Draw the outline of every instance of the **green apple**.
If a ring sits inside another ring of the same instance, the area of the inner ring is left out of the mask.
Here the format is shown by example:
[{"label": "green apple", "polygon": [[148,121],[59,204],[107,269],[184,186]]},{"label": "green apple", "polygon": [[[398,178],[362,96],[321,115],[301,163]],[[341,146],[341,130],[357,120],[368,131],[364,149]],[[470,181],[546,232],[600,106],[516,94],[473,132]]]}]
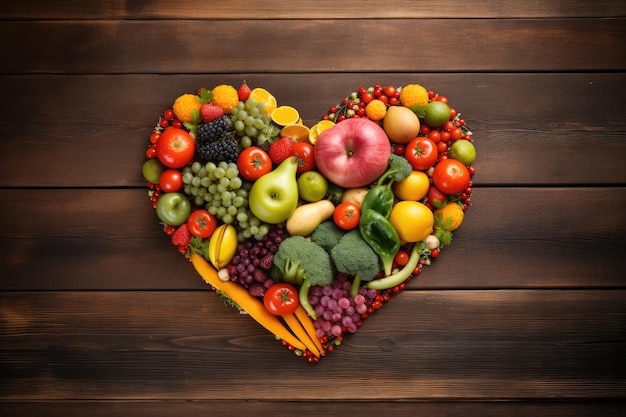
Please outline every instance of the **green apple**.
[{"label": "green apple", "polygon": [[171,226],[178,226],[186,222],[191,212],[191,204],[188,198],[184,194],[177,192],[163,193],[157,201],[156,208],[156,212],[159,219],[164,223]]},{"label": "green apple", "polygon": [[470,141],[463,139],[454,142],[448,150],[448,155],[453,159],[457,160],[462,163],[466,166],[470,166],[474,162],[476,158],[476,151],[474,145]]},{"label": "green apple", "polygon": [[249,207],[252,213],[261,221],[270,224],[277,224],[287,220],[295,210],[299,200],[296,176],[297,169],[299,165],[295,157],[289,157],[282,162],[279,166],[272,171],[262,176],[253,183],[249,193]]},{"label": "green apple", "polygon": [[306,171],[300,175],[297,181],[298,187],[298,191],[300,198],[308,202],[316,202],[324,198],[328,191],[328,182],[324,176],[317,171]]}]

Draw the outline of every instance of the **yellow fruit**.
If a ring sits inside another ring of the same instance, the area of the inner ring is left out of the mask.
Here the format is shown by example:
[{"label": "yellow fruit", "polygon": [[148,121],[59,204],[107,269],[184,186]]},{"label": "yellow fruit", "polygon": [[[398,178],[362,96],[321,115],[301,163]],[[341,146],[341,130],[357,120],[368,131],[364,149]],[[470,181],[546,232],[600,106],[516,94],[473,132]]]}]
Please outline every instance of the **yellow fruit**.
[{"label": "yellow fruit", "polygon": [[213,94],[212,103],[219,106],[223,108],[224,112],[227,114],[231,114],[234,107],[236,107],[239,101],[237,90],[231,85],[227,85],[225,84],[216,86],[212,91]]},{"label": "yellow fruit", "polygon": [[292,138],[296,142],[300,142],[307,141],[309,137],[310,130],[305,126],[301,124],[291,124],[282,128],[279,135]]},{"label": "yellow fruit", "polygon": [[464,213],[463,209],[460,204],[454,202],[450,202],[445,205],[434,212],[435,217],[441,213],[441,222],[445,229],[450,232],[454,231],[460,227],[464,219]]},{"label": "yellow fruit", "polygon": [[280,126],[286,126],[291,124],[295,124],[299,122],[300,118],[299,112],[294,108],[290,106],[281,106],[274,109],[271,114],[271,118],[274,122]]},{"label": "yellow fruit", "polygon": [[309,142],[314,145],[316,142],[319,135],[325,130],[336,125],[334,122],[329,120],[322,120],[310,128],[309,137]]},{"label": "yellow fruit", "polygon": [[209,258],[214,267],[218,270],[226,266],[235,255],[238,243],[236,229],[231,224],[223,224],[215,230],[209,242]]},{"label": "yellow fruit", "polygon": [[426,106],[428,103],[428,93],[426,89],[422,86],[418,84],[410,84],[401,88],[399,98],[402,105],[409,108],[415,105],[421,105]]},{"label": "yellow fruit", "polygon": [[390,140],[397,144],[407,144],[419,134],[420,128],[420,122],[418,117],[413,111],[408,108],[400,106],[390,106],[383,121],[383,128]]},{"label": "yellow fruit", "polygon": [[394,182],[392,186],[393,191],[396,196],[397,197],[402,200],[407,200],[418,201],[425,197],[428,192],[430,185],[430,183],[428,175],[422,171],[413,170],[409,176],[403,180],[398,182]]},{"label": "yellow fruit", "polygon": [[389,219],[390,222],[396,230],[401,241],[404,242],[418,242],[423,240],[432,233],[434,222],[433,212],[426,206],[420,202],[412,201],[400,201],[393,206]]},{"label": "yellow fruit", "polygon": [[374,99],[366,105],[365,110],[366,114],[371,120],[378,121],[384,118],[387,112],[387,107],[385,103],[378,99]]},{"label": "yellow fruit", "polygon": [[193,94],[183,94],[176,99],[173,105],[172,109],[177,118],[181,121],[187,123],[193,122],[193,114],[194,110],[199,111],[202,104],[198,96]]},{"label": "yellow fruit", "polygon": [[264,109],[262,113],[265,114],[271,114],[277,106],[277,102],[275,97],[268,91],[262,88],[256,88],[251,91],[250,96],[252,99],[258,103],[262,103],[265,105]]}]

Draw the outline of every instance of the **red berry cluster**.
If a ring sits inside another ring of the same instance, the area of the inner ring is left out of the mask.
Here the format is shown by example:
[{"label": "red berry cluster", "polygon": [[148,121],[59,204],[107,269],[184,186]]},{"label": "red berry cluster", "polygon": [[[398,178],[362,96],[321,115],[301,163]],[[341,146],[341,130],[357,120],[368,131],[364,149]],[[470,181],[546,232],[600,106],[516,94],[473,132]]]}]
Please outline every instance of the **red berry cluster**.
[{"label": "red berry cluster", "polygon": [[148,147],[146,151],[146,157],[151,159],[156,157],[156,144],[163,130],[169,127],[179,128],[183,128],[183,123],[175,116],[174,112],[170,107],[163,112],[163,116],[159,118],[158,122],[154,129],[149,138],[149,143]]},{"label": "red berry cluster", "polygon": [[377,83],[374,87],[364,88],[360,88],[357,92],[353,92],[350,96],[345,98],[338,104],[330,108],[328,114],[324,115],[322,119],[330,120],[337,122],[344,120],[348,118],[366,117],[365,107],[373,100],[377,99],[389,106],[398,105],[400,92],[396,87],[389,85],[384,87]]}]

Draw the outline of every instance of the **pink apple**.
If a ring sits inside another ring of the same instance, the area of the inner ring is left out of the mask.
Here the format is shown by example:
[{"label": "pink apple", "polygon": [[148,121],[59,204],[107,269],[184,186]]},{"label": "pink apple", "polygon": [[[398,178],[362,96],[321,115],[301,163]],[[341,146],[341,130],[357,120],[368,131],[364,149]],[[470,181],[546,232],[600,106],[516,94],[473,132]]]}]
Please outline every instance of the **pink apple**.
[{"label": "pink apple", "polygon": [[314,154],[317,169],[330,181],[341,187],[348,188],[365,186],[373,182],[387,170],[389,157],[392,151],[390,142],[384,131],[377,123],[365,118],[349,118],[322,132],[315,143]]}]

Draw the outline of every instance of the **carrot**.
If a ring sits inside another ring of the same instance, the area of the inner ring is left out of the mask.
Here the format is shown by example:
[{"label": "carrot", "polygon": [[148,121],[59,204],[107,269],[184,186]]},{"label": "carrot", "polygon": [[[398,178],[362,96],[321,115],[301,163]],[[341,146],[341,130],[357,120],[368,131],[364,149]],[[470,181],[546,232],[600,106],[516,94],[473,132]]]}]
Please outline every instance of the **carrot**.
[{"label": "carrot", "polygon": [[283,319],[296,336],[300,339],[315,356],[320,357],[320,352],[315,343],[311,339],[306,331],[298,320],[294,313],[290,313],[282,316]]},{"label": "carrot", "polygon": [[322,344],[317,336],[315,328],[313,322],[310,317],[305,310],[300,304],[294,313],[297,318],[300,322],[313,342],[320,352],[324,351]]},{"label": "carrot", "polygon": [[231,281],[223,281],[219,278],[216,270],[199,254],[193,254],[190,259],[196,270],[204,280],[218,290],[223,292],[260,324],[279,338],[288,343],[295,348],[303,351],[307,349],[306,345],[292,334],[281,322],[278,317],[270,313],[260,301],[253,296],[243,287]]}]

